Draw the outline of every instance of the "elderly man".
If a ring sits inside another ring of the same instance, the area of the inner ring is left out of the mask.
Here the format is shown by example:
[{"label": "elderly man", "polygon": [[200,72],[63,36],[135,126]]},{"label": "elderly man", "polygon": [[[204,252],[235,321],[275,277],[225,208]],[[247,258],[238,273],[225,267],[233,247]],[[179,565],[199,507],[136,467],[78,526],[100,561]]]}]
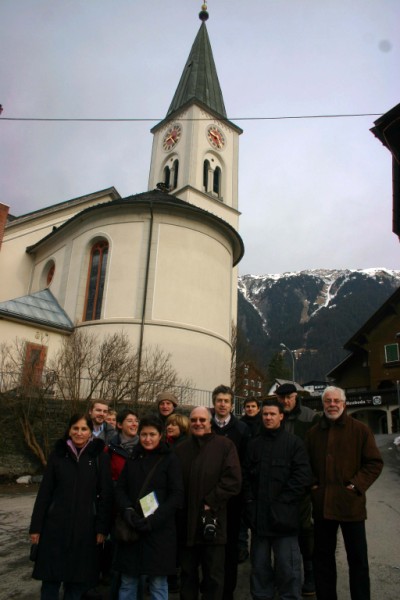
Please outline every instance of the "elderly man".
[{"label": "elderly man", "polygon": [[337,600],[335,552],[339,525],[343,535],[349,569],[351,600],[370,600],[369,570],[365,527],[366,511],[366,491],[379,475],[383,467],[383,462],[372,433],[367,426],[347,414],[345,393],[341,388],[330,386],[323,391],[322,400],[324,414],[319,423],[307,433],[306,444],[310,459],[314,480],[311,490],[314,515],[314,570],[318,600]]},{"label": "elderly man", "polygon": [[[181,570],[181,587],[180,596],[181,600],[197,600],[200,588],[204,600],[221,600],[223,591],[225,548],[227,537],[226,525],[228,500],[239,493],[241,488],[241,471],[238,455],[234,444],[228,439],[211,432],[211,413],[204,407],[197,407],[191,412],[190,419],[192,436],[177,447],[175,451],[182,465],[185,493],[185,507],[178,515],[178,539],[180,543],[179,557]],[[202,581],[199,580],[199,566],[202,570]]]},{"label": "elderly man", "polygon": [[[307,431],[319,421],[319,415],[311,409],[302,405],[297,393],[297,387],[292,383],[284,383],[276,389],[275,393],[280,403],[282,404],[284,413],[284,426],[285,430],[296,435],[304,441]],[[311,596],[315,594],[315,584],[313,570],[313,550],[314,536],[312,520],[312,512],[310,496],[308,491],[303,496],[300,507],[300,522],[299,541],[300,551],[302,556],[304,577],[302,588],[302,592],[303,596]]]},{"label": "elderly man", "polygon": [[311,471],[304,443],[296,436],[285,431],[283,424],[283,406],[276,400],[271,399],[263,401],[262,410],[263,427],[259,436],[252,439],[248,446],[243,469],[245,506],[245,517],[252,532],[251,549],[251,595],[254,600],[273,600],[277,588],[279,600],[301,600],[301,562],[297,535],[299,527],[299,504],[306,488],[311,482]]}]

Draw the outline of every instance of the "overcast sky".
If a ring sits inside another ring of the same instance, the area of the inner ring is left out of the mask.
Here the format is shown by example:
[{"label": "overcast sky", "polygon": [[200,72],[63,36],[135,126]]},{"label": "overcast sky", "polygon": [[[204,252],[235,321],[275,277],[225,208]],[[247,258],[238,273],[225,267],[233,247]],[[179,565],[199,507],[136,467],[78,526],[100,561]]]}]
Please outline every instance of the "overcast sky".
[{"label": "overcast sky", "polygon": [[[239,273],[264,274],[316,268],[400,268],[400,248],[396,236],[391,233],[391,155],[369,131],[378,116],[274,120],[265,117],[372,113],[383,114],[400,102],[400,0],[210,0],[207,26],[229,119],[245,130],[240,139],[239,185],[240,227],[246,250]],[[0,121],[0,201],[8,205],[15,216],[112,186],[123,196],[147,191],[152,139],[150,128],[165,117],[199,26],[200,0],[0,0],[0,103],[4,106]],[[154,121],[110,123],[10,121],[6,118],[134,118]]]}]

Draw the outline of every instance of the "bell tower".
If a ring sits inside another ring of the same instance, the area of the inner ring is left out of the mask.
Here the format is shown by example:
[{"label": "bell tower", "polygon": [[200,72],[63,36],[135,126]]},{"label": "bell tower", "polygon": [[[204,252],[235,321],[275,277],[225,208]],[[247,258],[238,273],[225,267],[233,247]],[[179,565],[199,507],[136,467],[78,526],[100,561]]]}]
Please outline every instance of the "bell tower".
[{"label": "bell tower", "polygon": [[238,230],[238,154],[239,136],[243,131],[228,119],[214,61],[206,24],[209,16],[205,2],[198,16],[202,23],[195,39],[173,98],[165,118],[151,130],[154,136],[149,181],[149,190],[154,189],[159,184],[176,197],[216,215]]}]

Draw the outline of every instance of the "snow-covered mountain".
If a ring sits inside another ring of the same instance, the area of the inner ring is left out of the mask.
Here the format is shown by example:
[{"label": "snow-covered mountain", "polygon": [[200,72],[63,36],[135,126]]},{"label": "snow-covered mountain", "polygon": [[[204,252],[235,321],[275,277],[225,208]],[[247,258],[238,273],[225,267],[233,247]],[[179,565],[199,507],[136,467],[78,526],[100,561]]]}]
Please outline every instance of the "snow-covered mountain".
[{"label": "snow-covered mountain", "polygon": [[346,356],[343,345],[392,293],[400,284],[400,272],[381,268],[357,270],[312,270],[260,276],[245,275],[239,278],[239,303],[238,324],[242,334],[241,351],[245,352],[244,339],[248,344],[252,357],[260,367],[265,369],[273,355],[280,350],[280,342],[297,351],[296,371],[300,381],[324,378],[326,373]]}]

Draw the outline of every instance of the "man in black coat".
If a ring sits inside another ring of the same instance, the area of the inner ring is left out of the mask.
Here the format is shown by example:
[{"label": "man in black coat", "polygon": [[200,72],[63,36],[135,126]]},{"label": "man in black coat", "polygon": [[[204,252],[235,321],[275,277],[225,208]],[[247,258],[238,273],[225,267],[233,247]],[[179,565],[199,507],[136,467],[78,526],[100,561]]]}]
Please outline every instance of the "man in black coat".
[{"label": "man in black coat", "polygon": [[[214,408],[214,414],[212,422],[212,428],[213,432],[220,436],[223,436],[229,439],[235,444],[241,465],[243,462],[248,442],[251,436],[250,430],[244,422],[236,418],[232,413],[234,405],[234,392],[229,386],[221,385],[213,389],[212,400]],[[233,600],[233,596],[237,582],[237,574],[239,558],[239,551],[238,544],[243,503],[241,494],[228,500],[227,511],[227,543],[225,557],[225,574],[224,583],[223,600]]]},{"label": "man in black coat", "polygon": [[[180,546],[181,585],[180,596],[181,600],[192,600],[198,597],[200,588],[204,600],[221,600],[224,581],[224,569],[225,547],[227,540],[227,503],[230,498],[238,494],[241,488],[241,470],[235,445],[228,439],[217,435],[211,431],[211,414],[206,407],[196,407],[191,413],[190,417],[192,434],[189,439],[178,445],[175,450],[182,466],[185,494],[185,505],[183,510],[178,512],[178,539]],[[202,570],[202,582],[199,581],[199,565]]]},{"label": "man in black coat", "polygon": [[274,599],[277,588],[280,600],[287,598],[294,600],[301,600],[301,559],[297,536],[299,527],[299,504],[306,487],[311,484],[311,471],[306,451],[303,442],[296,436],[285,431],[283,424],[283,407],[277,400],[265,400],[262,409],[263,429],[260,435],[249,442],[243,468],[245,511],[245,517],[252,532],[251,551],[251,593],[254,600]]}]

